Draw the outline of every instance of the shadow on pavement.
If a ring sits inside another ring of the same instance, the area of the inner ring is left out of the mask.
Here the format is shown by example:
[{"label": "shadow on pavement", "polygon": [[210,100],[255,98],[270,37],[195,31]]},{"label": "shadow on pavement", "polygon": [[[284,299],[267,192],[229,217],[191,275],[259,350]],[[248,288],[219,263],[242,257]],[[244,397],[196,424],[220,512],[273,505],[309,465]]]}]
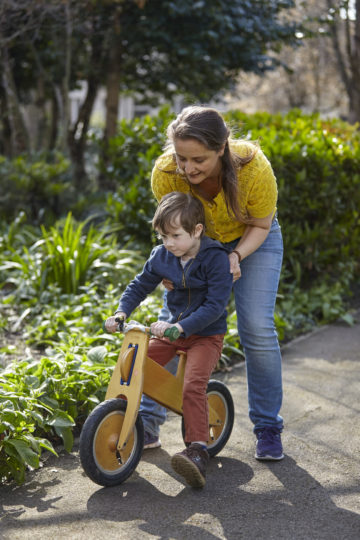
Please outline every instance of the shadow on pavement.
[{"label": "shadow on pavement", "polygon": [[[328,492],[289,456],[281,463],[263,463],[277,478],[281,485],[277,490],[251,493],[251,488],[242,489],[245,485],[249,486],[253,477],[253,471],[251,467],[237,460],[229,458],[215,458],[211,461],[206,488],[202,490],[196,490],[186,487],[174,497],[166,495],[142,478],[115,488],[101,489],[92,495],[87,504],[88,512],[94,517],[118,522],[120,527],[123,521],[140,520],[139,529],[160,538],[198,538],[202,539],[219,538],[208,531],[204,531],[204,515],[211,522],[220,523],[225,539],[254,538],[253,531],[257,530],[256,538],[312,538],[343,539],[358,538],[360,527],[360,515],[337,507],[332,501]],[[186,523],[193,515],[198,513],[202,528]],[[263,530],[264,536],[258,533]]]}]

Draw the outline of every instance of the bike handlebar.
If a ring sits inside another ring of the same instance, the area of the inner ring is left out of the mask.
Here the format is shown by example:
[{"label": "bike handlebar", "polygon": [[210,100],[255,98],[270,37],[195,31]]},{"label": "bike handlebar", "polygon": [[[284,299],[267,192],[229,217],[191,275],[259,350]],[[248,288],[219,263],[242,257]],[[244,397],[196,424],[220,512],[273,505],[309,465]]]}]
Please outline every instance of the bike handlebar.
[{"label": "bike handlebar", "polygon": [[180,333],[179,329],[175,326],[173,326],[171,327],[166,329],[164,333],[164,336],[168,338],[170,341],[174,341],[179,338],[180,334]]},{"label": "bike handlebar", "polygon": [[[174,341],[179,338],[180,334],[180,333],[179,329],[175,326],[166,329],[164,333],[164,337],[167,337],[170,341]],[[118,317],[114,320],[118,323],[118,327],[120,332],[124,332],[125,328],[125,320],[122,318]],[[143,326],[145,332],[149,332],[151,335],[151,331],[149,327],[147,327]],[[103,324],[103,328],[106,332],[105,322]]]}]

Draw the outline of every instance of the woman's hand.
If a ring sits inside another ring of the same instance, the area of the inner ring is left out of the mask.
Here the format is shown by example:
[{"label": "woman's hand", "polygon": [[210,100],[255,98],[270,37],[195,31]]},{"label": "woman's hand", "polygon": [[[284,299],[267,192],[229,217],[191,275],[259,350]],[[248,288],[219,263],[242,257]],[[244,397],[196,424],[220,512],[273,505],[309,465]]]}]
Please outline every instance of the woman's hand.
[{"label": "woman's hand", "polygon": [[164,278],[162,281],[162,283],[167,290],[170,291],[174,289],[174,286],[172,281],[168,279]]},{"label": "woman's hand", "polygon": [[230,253],[229,256],[230,267],[230,271],[233,275],[233,281],[235,281],[241,277],[241,271],[239,263],[239,259],[235,253]]}]

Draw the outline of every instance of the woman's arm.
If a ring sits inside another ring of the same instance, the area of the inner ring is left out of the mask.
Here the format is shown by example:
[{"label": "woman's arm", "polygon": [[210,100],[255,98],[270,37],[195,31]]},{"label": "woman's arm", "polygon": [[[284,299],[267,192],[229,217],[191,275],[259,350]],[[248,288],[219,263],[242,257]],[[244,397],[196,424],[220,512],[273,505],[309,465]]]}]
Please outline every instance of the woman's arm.
[{"label": "woman's arm", "polygon": [[[270,230],[273,217],[273,212],[264,218],[251,218],[251,222],[246,227],[245,231],[240,240],[234,249],[240,254],[241,260],[245,259],[249,255],[254,252],[257,248],[261,246],[267,237]],[[241,270],[239,264],[239,258],[236,253],[229,253],[230,266],[230,270],[233,275],[234,281],[241,277]]]}]

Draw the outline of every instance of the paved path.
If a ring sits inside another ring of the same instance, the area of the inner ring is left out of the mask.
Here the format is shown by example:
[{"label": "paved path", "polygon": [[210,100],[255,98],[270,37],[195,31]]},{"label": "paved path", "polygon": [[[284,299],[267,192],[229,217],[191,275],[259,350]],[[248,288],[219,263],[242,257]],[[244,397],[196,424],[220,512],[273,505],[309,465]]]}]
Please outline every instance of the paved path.
[{"label": "paved path", "polygon": [[360,427],[359,423],[360,401],[360,321],[351,328],[341,324],[330,325],[284,347],[284,404],[282,412],[286,422],[283,439],[286,456],[282,462],[266,464],[254,460],[254,440],[247,416],[246,383],[244,366],[237,367],[229,374],[217,377],[227,382],[233,394],[236,405],[235,427],[227,446],[219,456],[211,460],[206,487],[201,491],[189,489],[173,474],[169,462],[171,455],[181,447],[179,417],[171,416],[162,432],[163,448],[146,452],[136,471],[128,481],[118,487],[104,489],[94,484],[81,472],[77,450],[69,455],[62,454],[59,460],[50,456],[43,469],[29,475],[26,485],[0,487],[0,539],[80,539],[117,539],[208,540],[212,539],[360,540]]}]

